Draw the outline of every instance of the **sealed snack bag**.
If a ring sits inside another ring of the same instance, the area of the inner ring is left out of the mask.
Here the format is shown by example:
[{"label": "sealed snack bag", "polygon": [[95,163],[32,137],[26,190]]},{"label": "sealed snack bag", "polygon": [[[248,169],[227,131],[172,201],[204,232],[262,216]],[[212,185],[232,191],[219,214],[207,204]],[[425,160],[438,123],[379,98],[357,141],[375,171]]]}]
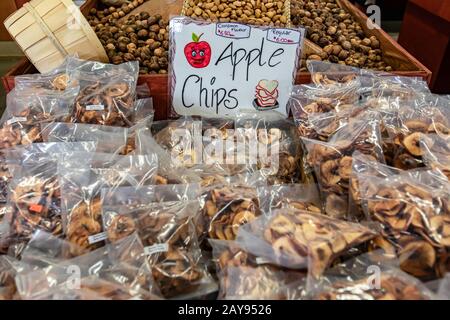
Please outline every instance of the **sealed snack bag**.
[{"label": "sealed snack bag", "polygon": [[448,137],[449,128],[450,128],[449,112],[442,99],[434,100],[433,96],[428,96],[424,99],[411,101],[399,107],[397,118],[393,118],[392,122],[385,121],[386,128],[391,138],[395,145],[395,153],[393,161],[393,165],[398,168],[405,170],[414,169],[424,166],[422,156],[424,151],[421,149],[420,142],[424,134],[436,134],[444,138]]},{"label": "sealed snack bag", "polygon": [[108,190],[104,190],[103,205],[103,213],[104,227],[108,236],[108,240],[112,243],[134,232],[138,234],[145,247],[145,251],[155,280],[165,298],[181,298],[196,297],[208,294],[217,288],[208,271],[197,240],[196,229],[200,214],[199,191],[199,185],[168,185],[164,186],[148,186],[136,190],[132,188],[119,188],[112,193]]},{"label": "sealed snack bag", "polygon": [[321,207],[319,194],[316,185],[312,184],[308,185],[296,184],[290,184],[288,185],[282,185],[266,186],[257,188],[258,195],[261,209],[265,212],[268,213],[275,209],[288,208],[297,209],[317,213],[321,213]]},{"label": "sealed snack bag", "polygon": [[312,277],[319,277],[332,262],[351,248],[355,247],[368,241],[375,237],[376,233],[364,226],[309,212],[290,209],[278,209],[268,216],[263,216],[248,224],[241,227],[238,234],[237,243],[248,252],[259,257],[266,258],[268,262],[292,269],[307,270]]},{"label": "sealed snack bag", "polygon": [[154,153],[157,155],[159,165],[157,174],[155,184],[177,184],[200,183],[201,179],[197,174],[197,173],[184,167],[178,159],[178,153],[175,153],[173,157],[168,151],[158,144],[152,135],[149,128],[142,127],[136,131],[135,148],[134,154],[145,155],[145,154]]},{"label": "sealed snack bag", "polygon": [[78,82],[80,87],[80,91],[76,99],[74,109],[71,115],[70,122],[77,123],[98,124],[103,125],[129,127],[132,126],[136,113],[135,105],[137,80],[139,67],[137,62],[129,62],[119,65],[113,65],[96,62],[80,60],[76,58],[71,58],[68,62],[69,78]]},{"label": "sealed snack bag", "polygon": [[76,256],[91,251],[102,245],[105,236],[102,232],[102,214],[101,192],[102,188],[116,188],[126,186],[139,187],[148,184],[152,184],[158,167],[157,155],[151,154],[144,156],[125,156],[97,153],[78,153],[64,161],[59,163],[58,170],[60,177],[64,226],[64,233],[69,241],[78,245],[83,250],[71,252]]},{"label": "sealed snack bag", "polygon": [[257,187],[267,184],[264,176],[259,173],[254,173],[256,174],[231,177],[224,182],[210,185],[203,188],[204,204],[202,211],[201,223],[199,227],[201,240],[205,235],[211,239],[228,240],[234,240],[241,225],[248,223],[252,221],[261,214],[260,206],[257,191]]},{"label": "sealed snack bag", "polygon": [[329,142],[324,142],[303,138],[303,142],[307,149],[308,153],[306,160],[307,165],[313,168],[321,190],[321,195],[324,206],[323,210],[328,215],[339,218],[343,218],[348,215],[349,189],[349,182],[352,170],[352,156],[355,151],[359,151],[381,161],[384,161],[382,150],[379,123],[379,119],[376,113],[367,112],[365,117],[355,119],[331,138]]},{"label": "sealed snack bag", "polygon": [[38,142],[42,142],[42,131],[51,123],[65,121],[70,114],[75,98],[78,93],[78,87],[74,87],[67,90],[62,93],[51,90],[44,89],[39,91],[29,90],[14,90],[7,95],[7,107],[0,121],[0,149],[8,148],[18,145],[25,145]]},{"label": "sealed snack bag", "polygon": [[210,244],[213,249],[213,261],[215,262],[217,273],[219,280],[219,299],[225,299],[236,300],[240,299],[263,300],[286,300],[301,299],[304,294],[306,275],[305,273],[297,270],[290,270],[269,264],[264,259],[251,255],[238,246],[235,241],[217,240],[209,239]]},{"label": "sealed snack bag", "polygon": [[61,187],[57,170],[58,161],[65,161],[77,152],[94,150],[95,144],[91,142],[81,143],[44,143],[12,148],[4,151],[9,163],[14,164],[10,167],[12,179],[8,186],[9,191],[8,202],[11,210],[5,217],[5,221],[8,225],[8,242],[10,255],[18,257],[34,231],[38,229],[47,231],[55,235],[62,235]]},{"label": "sealed snack bag", "polygon": [[[81,289],[87,289],[98,295],[110,299],[137,299],[152,298],[159,291],[154,283],[145,255],[143,246],[135,233],[114,243],[81,256],[67,260],[63,260],[29,272],[22,272],[15,276],[19,294],[24,299],[40,299],[52,292],[58,291],[75,294]],[[34,261],[48,261],[48,255],[39,253],[34,256]],[[73,272],[79,274],[78,282],[73,282]],[[117,291],[110,290],[115,287]]]},{"label": "sealed snack bag", "polygon": [[202,159],[202,152],[197,148],[201,147],[201,121],[187,117],[176,120],[166,120],[153,122],[151,126],[151,133],[156,141],[172,158],[174,162],[178,162],[179,166],[189,167],[201,163]]},{"label": "sealed snack bag", "polygon": [[[300,160],[302,156],[302,149],[297,137],[295,124],[290,120],[283,118],[281,114],[273,111],[271,112],[257,113],[242,112],[236,115],[236,131],[238,144],[236,155],[239,162],[244,157],[244,164],[251,165],[256,165],[258,170],[269,178],[269,182],[274,184],[287,183],[293,183],[299,181],[300,177]],[[245,158],[248,153],[248,159]],[[243,142],[243,146],[239,145]]]},{"label": "sealed snack bag", "polygon": [[78,85],[77,81],[73,81],[69,76],[67,68],[68,68],[68,63],[72,57],[66,57],[63,63],[58,67],[51,71],[47,73],[41,74],[28,74],[15,76],[15,86],[16,90],[30,90],[28,89],[37,90],[45,89],[47,90],[64,91],[69,88]]},{"label": "sealed snack bag", "polygon": [[417,279],[403,272],[394,265],[390,265],[379,261],[371,261],[365,256],[359,256],[335,267],[327,271],[322,278],[309,285],[311,290],[308,290],[309,298],[316,300],[432,300],[437,298],[427,287]]},{"label": "sealed snack bag", "polygon": [[359,178],[360,194],[367,217],[381,226],[381,236],[374,240],[373,247],[383,249],[387,256],[399,257],[400,265],[402,270],[424,280],[428,280],[438,277],[442,277],[448,270],[448,252],[449,248],[448,235],[450,190],[448,180],[431,172],[411,172],[407,171],[403,173],[369,177],[363,175]]}]

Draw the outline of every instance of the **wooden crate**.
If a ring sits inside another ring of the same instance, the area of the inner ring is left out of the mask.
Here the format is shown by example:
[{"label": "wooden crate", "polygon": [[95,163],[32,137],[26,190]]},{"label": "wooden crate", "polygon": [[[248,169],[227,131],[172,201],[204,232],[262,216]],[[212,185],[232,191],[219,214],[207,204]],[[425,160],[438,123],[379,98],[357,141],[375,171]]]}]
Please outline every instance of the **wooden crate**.
[{"label": "wooden crate", "polygon": [[64,60],[66,56],[77,53],[80,58],[104,62],[108,62],[108,58],[106,54],[105,50],[94,32],[84,17],[80,15],[80,11],[71,0],[32,0],[8,17],[4,23],[6,28],[12,37],[17,43],[25,54],[40,72],[47,72],[59,66]]},{"label": "wooden crate", "polygon": [[[398,68],[393,74],[410,77],[419,77],[429,82],[431,78],[431,72],[404,49],[384,31],[380,29],[370,30],[367,27],[365,30],[369,36],[376,35],[380,40],[381,46],[388,61]],[[143,75],[139,77],[139,84],[147,84],[151,91],[153,97],[155,109],[155,119],[166,119],[169,114],[169,105],[168,107],[169,98],[168,75]],[[14,86],[14,76],[33,71],[33,69],[29,62],[25,59],[19,63],[3,77],[3,82],[7,91],[10,91]],[[355,7],[346,0],[341,0],[341,5],[347,9],[365,28],[367,17]],[[310,83],[311,79],[309,72],[297,72],[295,83],[300,84]],[[88,13],[90,9],[96,6],[95,0],[90,0],[83,6],[82,10],[84,14]],[[318,47],[306,48],[306,50],[313,50],[309,52],[314,52]]]}]

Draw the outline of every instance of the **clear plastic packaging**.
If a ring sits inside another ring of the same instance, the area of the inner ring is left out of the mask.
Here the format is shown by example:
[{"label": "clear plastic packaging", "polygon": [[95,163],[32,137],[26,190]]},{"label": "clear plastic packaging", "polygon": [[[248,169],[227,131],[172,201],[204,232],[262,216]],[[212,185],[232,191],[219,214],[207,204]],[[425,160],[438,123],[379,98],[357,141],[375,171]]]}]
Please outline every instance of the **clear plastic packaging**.
[{"label": "clear plastic packaging", "polygon": [[127,136],[128,130],[126,128],[98,125],[75,123],[53,123],[46,127],[42,135],[45,142],[71,142],[92,141],[96,143],[96,152],[107,153],[119,153],[127,145]]},{"label": "clear plastic packaging", "polygon": [[371,261],[363,256],[348,261],[326,272],[323,277],[312,285],[313,290],[309,292],[311,299],[318,300],[432,300],[437,297],[429,290],[417,279],[403,272],[393,265],[385,264],[378,261]]},{"label": "clear plastic packaging", "polygon": [[136,133],[136,148],[134,152],[136,154],[144,155],[148,153],[155,153],[158,157],[159,163],[158,172],[156,178],[155,184],[177,184],[200,183],[201,179],[196,173],[191,170],[186,169],[183,165],[166,150],[158,144],[152,136],[149,128],[139,128]]},{"label": "clear plastic packaging", "polygon": [[397,257],[400,261],[400,266],[402,270],[424,280],[428,280],[443,276],[448,270],[448,252],[450,244],[448,231],[450,223],[449,214],[449,208],[450,191],[448,180],[432,172],[422,171],[411,172],[407,171],[400,174],[381,176],[363,176],[358,178],[363,206],[368,218],[380,224],[381,228],[381,236],[374,241],[373,248],[381,248],[387,255]]},{"label": "clear plastic packaging", "polygon": [[350,197],[349,198],[349,207],[351,214],[351,219],[358,221],[364,219],[364,215],[362,207],[363,203],[360,191],[360,182],[369,179],[374,176],[385,177],[395,174],[400,174],[402,170],[387,165],[377,161],[377,159],[371,156],[366,155],[358,151],[353,153],[352,170],[349,186]]},{"label": "clear plastic packaging", "polygon": [[[159,290],[154,284],[150,269],[147,263],[143,245],[135,233],[114,243],[73,259],[64,260],[46,267],[28,272],[19,273],[16,277],[16,282],[19,294],[24,299],[34,299],[46,294],[59,287],[75,294],[79,289],[91,288],[88,284],[98,288],[93,292],[102,292],[102,283],[110,283],[121,289],[121,291],[138,298],[144,293],[150,296]],[[37,255],[34,260],[41,258],[45,260],[49,257]],[[120,297],[120,291],[116,292]]]},{"label": "clear plastic packaging", "polygon": [[359,88],[361,82],[359,77],[361,73],[361,69],[349,66],[320,61],[312,60],[307,60],[307,66],[308,70],[311,74],[311,79],[314,84],[320,87],[324,88],[337,90],[344,87],[350,87]]},{"label": "clear plastic packaging", "polygon": [[288,185],[278,185],[261,187],[257,188],[257,191],[261,209],[263,212],[268,213],[276,209],[287,208],[297,209],[317,213],[321,213],[321,206],[319,194],[316,185],[312,184],[308,185],[296,184],[290,184]]},{"label": "clear plastic packaging", "polygon": [[252,221],[261,214],[260,206],[257,191],[258,186],[266,185],[266,181],[263,175],[257,173],[253,175],[236,176],[228,178],[224,183],[220,183],[207,186],[203,188],[204,200],[204,204],[202,211],[201,223],[199,227],[199,233],[201,241],[205,235],[211,239],[228,240],[234,240],[241,225],[248,223]]},{"label": "clear plastic packaging", "polygon": [[98,153],[78,153],[58,165],[58,170],[60,177],[64,225],[64,231],[68,240],[82,248],[82,252],[74,251],[72,255],[79,255],[97,248],[103,244],[101,235],[102,229],[101,188],[115,188],[127,186],[132,186],[136,188],[153,183],[158,167],[158,160],[156,154],[148,154],[144,156],[122,156]]},{"label": "clear plastic packaging", "polygon": [[70,114],[73,103],[75,98],[78,93],[78,87],[67,90],[61,93],[50,90],[44,90],[37,92],[30,90],[24,90],[22,91],[14,90],[9,93],[7,97],[7,107],[0,121],[0,150],[18,145],[26,145],[38,142],[42,142],[42,131],[50,124],[56,122],[63,122]]},{"label": "clear plastic packaging", "polygon": [[422,157],[424,162],[427,167],[433,170],[440,170],[450,181],[450,140],[442,138],[438,135],[421,135],[420,146],[423,153]]},{"label": "clear plastic packaging", "polygon": [[17,272],[20,268],[21,263],[11,257],[2,255],[0,258],[0,301],[5,300],[13,300],[18,299],[16,286],[15,281],[15,277]]},{"label": "clear plastic packaging", "polygon": [[374,72],[362,69],[361,71],[360,78],[362,86],[360,93],[363,98],[373,101],[375,104],[378,99],[391,98],[403,100],[407,100],[414,99],[423,95],[429,94],[430,92],[428,85],[422,78],[407,77],[395,75],[387,73]]},{"label": "clear plastic packaging", "polygon": [[392,124],[385,121],[388,132],[395,145],[395,153],[393,163],[395,167],[405,170],[418,168],[424,166],[422,159],[423,151],[420,146],[420,140],[424,134],[437,134],[445,139],[448,135],[450,124],[450,112],[444,104],[442,99],[435,100],[433,96],[428,96],[424,98],[416,100],[400,105],[397,118]]},{"label": "clear plastic packaging", "polygon": [[129,62],[119,65],[112,65],[89,61],[85,61],[71,57],[68,62],[69,77],[79,82],[80,91],[76,99],[74,109],[71,115],[71,122],[76,123],[98,124],[103,125],[130,127],[134,122],[136,111],[134,100],[136,99],[136,90],[139,67],[139,62]]},{"label": "clear plastic packaging", "polygon": [[277,209],[269,216],[263,216],[248,224],[241,227],[238,234],[237,241],[238,245],[248,252],[259,257],[266,258],[268,262],[288,268],[304,270],[308,269],[309,274],[315,278],[319,277],[328,266],[337,258],[352,248],[365,243],[375,237],[375,232],[359,224],[352,223],[322,215],[293,209]]},{"label": "clear plastic packaging", "polygon": [[8,225],[8,234],[9,254],[16,257],[20,256],[21,252],[35,230],[40,229],[56,235],[62,235],[61,200],[61,191],[57,169],[58,161],[64,161],[71,157],[75,152],[86,151],[94,151],[95,144],[91,142],[81,143],[48,143],[34,144],[12,148],[4,151],[9,162],[15,165],[10,167],[12,179],[8,186],[9,190],[8,203],[11,209],[5,220]]},{"label": "clear plastic packaging", "polygon": [[77,86],[77,81],[72,81],[69,77],[67,68],[70,57],[66,57],[64,61],[60,66],[53,70],[47,73],[41,74],[33,74],[19,75],[14,78],[15,82],[15,86],[16,90],[43,90],[41,89],[50,90],[63,91],[73,86]]},{"label": "clear plastic packaging", "polygon": [[349,197],[349,182],[352,171],[352,156],[355,151],[359,151],[364,154],[368,155],[382,162],[384,161],[382,149],[378,115],[376,113],[368,112],[366,117],[362,117],[351,121],[341,130],[336,133],[328,142],[324,142],[303,138],[302,139],[308,153],[306,160],[307,165],[313,168],[320,187],[323,204],[323,212],[332,217],[343,218],[349,215],[348,209]]},{"label": "clear plastic packaging", "polygon": [[305,273],[297,270],[288,270],[268,264],[263,259],[254,256],[241,249],[234,241],[216,240],[210,239],[209,242],[213,250],[213,260],[215,263],[219,280],[219,299],[229,299],[236,300],[240,299],[263,300],[284,300],[301,299],[304,294],[306,275]]},{"label": "clear plastic packaging", "polygon": [[114,242],[136,231],[145,247],[145,251],[156,282],[165,298],[185,298],[203,295],[216,290],[217,288],[206,267],[206,262],[203,258],[196,235],[196,227],[200,213],[200,204],[198,200],[199,190],[198,185],[175,185],[171,186],[150,186],[137,190],[137,194],[133,194],[126,205],[123,201],[132,190],[128,188],[118,189],[113,196],[104,196],[103,213],[104,226],[109,241]]},{"label": "clear plastic packaging", "polygon": [[[302,156],[302,149],[297,137],[296,128],[292,120],[284,118],[280,113],[271,111],[261,113],[243,112],[236,115],[236,125],[238,145],[236,151],[236,158],[249,157],[245,160],[245,164],[250,165],[256,164],[258,170],[267,176],[270,183],[276,184],[285,183],[294,183],[299,181],[300,177],[300,160]],[[239,145],[240,142],[245,142],[243,151]]]},{"label": "clear plastic packaging", "polygon": [[137,289],[129,289],[119,284],[110,281],[106,281],[94,276],[83,278],[80,281],[80,289],[68,289],[66,285],[64,284],[37,295],[33,295],[31,299],[34,300],[111,300],[160,300],[161,298],[145,290]]},{"label": "clear plastic packaging", "polygon": [[137,134],[139,130],[141,130],[150,127],[152,123],[154,118],[153,101],[151,98],[146,98],[144,99],[140,99],[136,101],[138,111],[136,116],[135,123],[132,127],[128,128],[127,137],[127,143],[124,149],[120,154],[126,155],[134,153],[136,149]]},{"label": "clear plastic packaging", "polygon": [[[172,157],[173,161],[181,166],[187,167],[202,163],[202,154],[201,150],[195,150],[201,142],[201,121],[187,117],[176,120],[165,120],[153,122],[151,126],[151,132],[156,142]],[[198,141],[196,146],[196,140]]]}]

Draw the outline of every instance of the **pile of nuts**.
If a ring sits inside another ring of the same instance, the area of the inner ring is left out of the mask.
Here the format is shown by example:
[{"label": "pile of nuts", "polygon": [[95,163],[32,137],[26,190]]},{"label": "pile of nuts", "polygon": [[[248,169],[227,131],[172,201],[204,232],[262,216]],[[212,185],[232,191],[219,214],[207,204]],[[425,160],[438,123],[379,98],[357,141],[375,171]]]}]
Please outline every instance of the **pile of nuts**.
[{"label": "pile of nuts", "polygon": [[215,22],[235,22],[246,23],[260,26],[264,25],[282,27],[287,25],[289,21],[286,14],[285,1],[279,0],[189,0],[185,2],[184,15],[194,18],[199,18],[203,20]]},{"label": "pile of nuts", "polygon": [[130,61],[139,61],[141,74],[168,74],[169,36],[168,21],[164,20],[160,14],[152,14],[145,12],[130,16],[124,21],[118,20],[125,16],[135,8],[144,2],[143,0],[135,1],[137,5],[132,4],[126,5],[120,9],[113,7],[100,12],[96,9],[91,9],[90,14],[87,18],[106,50],[111,63],[115,64],[119,64]]},{"label": "pile of nuts", "polygon": [[293,25],[305,27],[307,32],[307,38],[324,49],[322,54],[309,56],[309,59],[316,60],[321,60],[353,66],[361,68],[371,69],[390,72],[394,69],[383,60],[382,50],[380,48],[380,41],[374,36],[366,37],[361,25],[350,14],[340,7],[336,0],[322,0],[318,1],[304,0],[291,0],[291,20]]},{"label": "pile of nuts", "polygon": [[361,225],[354,224],[344,221],[308,212],[294,210],[282,209],[276,211],[273,217],[265,227],[263,234],[265,240],[272,246],[276,259],[283,265],[294,267],[306,266],[307,257],[311,258],[308,268],[309,272],[315,277],[320,276],[335,258],[345,252],[347,249],[363,243],[373,238],[375,234]]}]

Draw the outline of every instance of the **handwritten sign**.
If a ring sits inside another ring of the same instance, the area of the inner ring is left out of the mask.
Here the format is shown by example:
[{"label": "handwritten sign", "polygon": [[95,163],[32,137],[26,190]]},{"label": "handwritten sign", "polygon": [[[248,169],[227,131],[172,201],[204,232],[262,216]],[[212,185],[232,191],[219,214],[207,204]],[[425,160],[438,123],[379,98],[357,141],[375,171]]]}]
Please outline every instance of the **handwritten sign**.
[{"label": "handwritten sign", "polygon": [[173,110],[180,115],[227,115],[234,114],[242,110],[253,110],[257,111],[274,110],[287,115],[286,105],[293,85],[304,37],[304,29],[293,29],[251,26],[238,23],[212,23],[197,21],[184,17],[177,17],[170,20],[171,43],[171,93]]}]

